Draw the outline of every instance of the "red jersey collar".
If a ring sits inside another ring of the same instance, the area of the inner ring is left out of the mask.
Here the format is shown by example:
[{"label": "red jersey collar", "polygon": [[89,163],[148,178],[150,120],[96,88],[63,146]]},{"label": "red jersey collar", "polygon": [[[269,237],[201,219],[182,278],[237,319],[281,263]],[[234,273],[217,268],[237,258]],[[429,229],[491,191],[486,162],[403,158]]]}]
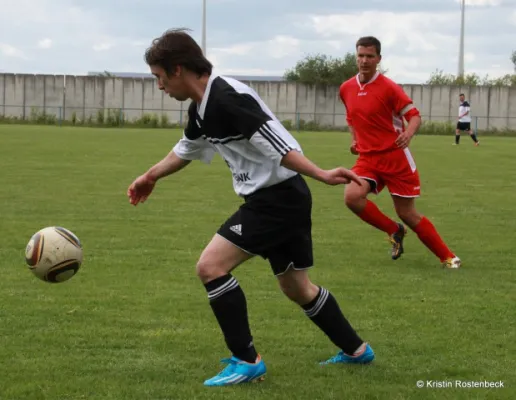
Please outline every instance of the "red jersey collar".
[{"label": "red jersey collar", "polygon": [[373,77],[367,82],[363,84],[360,81],[360,76],[359,72],[356,76],[356,79],[357,83],[361,89],[365,88],[365,86],[372,83],[377,79],[380,74],[380,71],[377,71]]}]

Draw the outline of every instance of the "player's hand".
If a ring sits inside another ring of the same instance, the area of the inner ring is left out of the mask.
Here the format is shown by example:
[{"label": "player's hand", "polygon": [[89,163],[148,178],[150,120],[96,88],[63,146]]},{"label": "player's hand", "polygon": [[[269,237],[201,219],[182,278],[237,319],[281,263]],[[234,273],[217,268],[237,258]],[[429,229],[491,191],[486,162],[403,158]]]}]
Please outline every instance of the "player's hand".
[{"label": "player's hand", "polygon": [[144,174],[137,178],[128,188],[127,193],[130,203],[135,206],[139,203],[144,203],[152,192],[154,188],[156,181],[150,178],[148,175]]},{"label": "player's hand", "polygon": [[359,154],[356,148],[356,143],[357,142],[353,141],[350,147],[350,151],[352,154],[357,155]]},{"label": "player's hand", "polygon": [[350,184],[348,183],[355,182],[361,186],[362,184],[360,178],[352,171],[342,167],[339,167],[331,170],[323,171],[325,172],[322,179],[323,182],[329,185]]},{"label": "player's hand", "polygon": [[406,131],[405,131],[401,133],[400,133],[395,142],[398,147],[404,149],[408,147],[413,136],[412,134]]}]

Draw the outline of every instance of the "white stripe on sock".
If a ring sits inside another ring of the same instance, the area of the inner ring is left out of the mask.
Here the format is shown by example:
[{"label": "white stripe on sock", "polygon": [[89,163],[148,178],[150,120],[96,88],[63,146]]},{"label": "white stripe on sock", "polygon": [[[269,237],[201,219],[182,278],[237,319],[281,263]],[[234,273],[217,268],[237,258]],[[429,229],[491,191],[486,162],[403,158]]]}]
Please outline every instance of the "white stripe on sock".
[{"label": "white stripe on sock", "polygon": [[306,315],[311,318],[317,315],[320,311],[324,305],[329,295],[329,293],[326,289],[322,288],[321,289],[321,290],[319,298],[314,306],[310,309],[305,311]]},{"label": "white stripe on sock", "polygon": [[208,293],[208,297],[211,301],[212,300],[235,288],[239,286],[239,285],[235,278],[231,278],[229,281],[217,288],[209,292]]}]

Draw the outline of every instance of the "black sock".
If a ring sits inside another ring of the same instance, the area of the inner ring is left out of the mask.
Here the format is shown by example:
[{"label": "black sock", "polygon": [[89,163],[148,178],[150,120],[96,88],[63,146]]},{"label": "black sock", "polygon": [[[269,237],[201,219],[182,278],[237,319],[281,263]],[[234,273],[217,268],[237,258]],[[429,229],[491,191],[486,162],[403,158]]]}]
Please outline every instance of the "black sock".
[{"label": "black sock", "polygon": [[330,292],[321,287],[317,296],[309,303],[302,306],[307,316],[329,337],[332,342],[350,356],[361,346],[363,342],[343,315],[337,302]]},{"label": "black sock", "polygon": [[227,346],[234,356],[249,363],[254,363],[257,357],[257,353],[254,347],[249,325],[248,319],[246,299],[244,294],[236,279],[229,274],[217,278],[205,284],[210,304],[223,333]]},{"label": "black sock", "polygon": [[478,142],[476,135],[474,133],[470,135],[473,141],[476,143]]},{"label": "black sock", "polygon": [[460,140],[460,135],[456,135],[455,138],[455,143],[458,144],[459,144]]}]

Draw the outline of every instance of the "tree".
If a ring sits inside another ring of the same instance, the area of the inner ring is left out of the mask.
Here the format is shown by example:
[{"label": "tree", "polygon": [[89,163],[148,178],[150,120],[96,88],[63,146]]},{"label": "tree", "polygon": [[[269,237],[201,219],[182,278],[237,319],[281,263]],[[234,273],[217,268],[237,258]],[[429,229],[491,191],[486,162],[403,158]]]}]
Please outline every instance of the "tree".
[{"label": "tree", "polygon": [[296,65],[293,69],[287,70],[284,76],[286,80],[307,84],[334,85],[339,85],[344,81],[357,74],[358,70],[355,57],[353,53],[348,53],[342,58],[335,58],[322,54],[308,55],[302,60],[298,61]]},{"label": "tree", "polygon": [[501,77],[494,79],[490,82],[492,86],[505,86],[516,87],[516,73],[514,74],[507,74]]},{"label": "tree", "polygon": [[468,86],[489,85],[489,80],[487,76],[482,78],[476,74],[467,74],[463,76],[456,76],[452,74],[446,74],[441,70],[436,70],[426,82],[427,85],[459,85]]},{"label": "tree", "polygon": [[516,87],[516,50],[512,52],[511,60],[514,65],[515,74],[507,74],[501,77],[495,78],[489,78],[487,75],[483,78],[474,73],[461,76],[457,76],[450,74],[446,74],[441,70],[436,70],[426,82],[427,85],[451,85],[474,86],[501,86]]},{"label": "tree", "polygon": [[[330,85],[334,86],[339,85],[346,80],[356,75],[358,71],[355,54],[351,53],[347,53],[343,58],[334,58],[328,55],[320,54],[309,55],[297,62],[295,67],[285,72],[284,76],[286,80],[306,84]],[[386,72],[384,69],[380,71]]]},{"label": "tree", "polygon": [[446,74],[441,70],[436,70],[426,82],[427,85],[447,85],[470,86],[507,86],[516,87],[516,74],[510,74],[497,78],[481,77],[473,73],[462,76],[457,76],[450,74]]}]

